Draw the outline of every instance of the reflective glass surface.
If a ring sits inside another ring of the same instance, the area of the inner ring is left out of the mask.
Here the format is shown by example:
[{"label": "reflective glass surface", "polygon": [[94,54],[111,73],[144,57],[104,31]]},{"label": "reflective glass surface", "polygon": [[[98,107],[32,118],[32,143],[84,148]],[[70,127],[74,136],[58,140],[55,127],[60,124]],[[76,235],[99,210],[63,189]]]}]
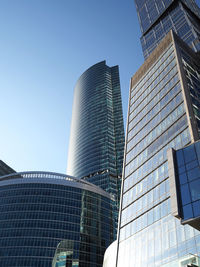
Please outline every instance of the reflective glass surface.
[{"label": "reflective glass surface", "polygon": [[9,180],[0,181],[0,266],[19,267],[51,267],[53,257],[57,246],[63,239],[68,241],[68,249],[72,261],[78,263],[77,267],[102,266],[104,251],[113,240],[113,219],[110,198],[94,192],[85,189],[73,182],[67,185],[63,182],[57,181],[57,179],[49,178],[42,181],[40,172],[33,178],[9,177]]},{"label": "reflective glass surface", "polygon": [[164,37],[171,29],[189,45],[196,51],[200,51],[200,10],[195,1],[191,0],[174,1],[172,0],[135,0],[138,15],[141,29],[142,33],[141,42],[145,59],[146,59]]},{"label": "reflective glass surface", "polygon": [[194,113],[195,118],[196,118],[199,136],[200,138],[200,94],[199,90],[200,86],[200,64],[197,57],[195,59],[188,54],[187,52],[182,49],[181,50],[181,51],[183,66],[185,72],[187,85],[189,89],[190,96],[192,104],[192,108]]},{"label": "reflective glass surface", "polygon": [[[179,220],[171,215],[171,206],[169,178],[167,156],[167,150],[170,148],[179,149],[185,146],[191,142],[191,135],[186,112],[187,104],[184,98],[178,63],[175,56],[176,52],[171,44],[166,45],[165,51],[162,46],[162,51],[157,59],[150,58],[148,62],[146,61],[138,72],[132,79],[132,86],[130,92],[128,122],[125,153],[125,162],[123,186],[123,194],[121,204],[120,224],[118,250],[118,256],[117,267],[130,267],[134,266],[141,267],[159,267],[189,253],[200,253],[200,233],[187,225],[183,227]],[[193,168],[193,173],[190,174],[193,178],[198,170],[196,165],[188,162],[187,168]],[[189,210],[190,203],[185,199],[187,211]],[[197,196],[194,191],[193,197]]]},{"label": "reflective glass surface", "polygon": [[200,141],[195,143],[177,151],[175,154],[176,162],[177,173],[178,185],[178,189],[180,199],[180,203],[181,215],[182,221],[194,219],[200,217]]},{"label": "reflective glass surface", "polygon": [[82,178],[102,188],[106,191],[112,194],[116,201],[113,210],[116,220],[116,225],[115,229],[117,229],[118,214],[118,210],[120,195],[122,168],[124,149],[124,130],[122,110],[121,96],[118,66],[107,67],[105,60],[92,66],[81,75],[74,89],[74,99],[72,115],[71,133],[69,145],[68,162],[68,173],[73,176]]}]

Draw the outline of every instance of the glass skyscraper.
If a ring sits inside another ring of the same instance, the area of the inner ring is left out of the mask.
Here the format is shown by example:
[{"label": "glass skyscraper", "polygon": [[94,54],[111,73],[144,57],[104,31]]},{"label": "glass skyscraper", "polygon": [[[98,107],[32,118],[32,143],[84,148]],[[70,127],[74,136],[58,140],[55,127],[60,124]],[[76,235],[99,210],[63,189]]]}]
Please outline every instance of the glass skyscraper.
[{"label": "glass skyscraper", "polygon": [[187,254],[200,254],[200,232],[188,225],[182,226],[180,220],[171,215],[172,211],[168,168],[167,153],[169,148],[179,149],[199,139],[199,115],[200,99],[199,95],[200,81],[200,60],[199,55],[183,42],[177,35],[170,31],[131,79],[125,152],[121,207],[119,227],[117,258],[117,267],[136,267],[185,266],[180,262],[186,262]]},{"label": "glass skyscraper", "polygon": [[145,60],[169,31],[171,29],[192,48],[196,51],[200,50],[200,11],[197,5],[194,0],[135,0],[138,15],[142,34],[141,41],[143,52]]},{"label": "glass skyscraper", "polygon": [[43,172],[26,172],[24,173],[16,173],[0,177],[0,267],[51,267],[53,258],[57,247],[65,249],[62,252],[57,250],[58,254],[54,262],[54,266],[60,266],[63,262],[63,266],[84,267],[102,267],[104,251],[113,240],[113,230],[114,224],[111,205],[112,205],[112,200],[109,194],[100,188],[86,181],[69,176],[55,173]]},{"label": "glass skyscraper", "polygon": [[124,130],[120,87],[119,72],[118,66],[108,67],[104,60],[92,66],[81,75],[74,89],[74,98],[72,115],[71,132],[69,145],[68,162],[68,168],[67,172],[71,175],[84,179],[100,187],[112,195],[115,199],[115,205],[114,210],[116,225],[118,218],[118,206],[119,202],[123,159],[124,149]]},{"label": "glass skyscraper", "polygon": [[127,128],[121,202],[120,207],[120,215],[116,266],[121,267],[125,266],[130,267],[134,266],[141,267],[158,267],[199,266],[199,259],[193,254],[200,255],[200,232],[187,224],[183,226],[180,220],[174,217],[174,201],[174,194],[169,181],[169,169],[167,157],[167,151],[172,148],[179,149],[198,140],[200,136],[200,97],[199,93],[200,83],[200,59],[198,51],[200,50],[200,10],[194,1],[185,0],[181,1],[175,0],[168,1],[156,0],[135,0],[142,33],[141,41],[145,59],[144,63],[131,79]]}]

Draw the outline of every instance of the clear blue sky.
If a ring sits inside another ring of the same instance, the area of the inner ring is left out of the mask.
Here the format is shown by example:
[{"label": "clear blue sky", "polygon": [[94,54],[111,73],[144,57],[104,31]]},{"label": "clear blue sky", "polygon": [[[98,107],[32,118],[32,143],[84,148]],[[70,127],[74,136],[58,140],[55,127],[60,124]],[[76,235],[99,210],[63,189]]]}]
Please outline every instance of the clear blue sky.
[{"label": "clear blue sky", "polygon": [[121,86],[123,98],[124,114],[126,119],[128,98],[129,82],[131,76],[143,62],[143,58],[139,40],[140,32],[133,0],[0,0],[0,100],[1,127],[0,150],[0,158],[17,171],[36,170],[54,171],[64,173],[66,172],[68,147],[74,86],[80,75],[90,66],[105,59],[109,66],[120,65]]},{"label": "clear blue sky", "polygon": [[128,94],[130,78],[142,63],[143,59],[140,43],[140,31],[133,0],[0,0],[0,7],[0,107],[1,121],[0,158],[17,171],[36,170],[52,171],[66,173],[67,159],[74,85],[81,74],[90,66],[105,59],[109,66],[119,65],[120,69],[121,86],[123,101],[124,119],[127,115]]}]

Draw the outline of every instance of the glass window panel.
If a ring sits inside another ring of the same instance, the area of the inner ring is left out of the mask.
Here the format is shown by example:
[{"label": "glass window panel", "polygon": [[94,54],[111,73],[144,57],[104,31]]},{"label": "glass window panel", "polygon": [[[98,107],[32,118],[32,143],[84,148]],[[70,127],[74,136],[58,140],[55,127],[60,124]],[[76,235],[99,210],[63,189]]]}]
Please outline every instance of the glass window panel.
[{"label": "glass window panel", "polygon": [[191,162],[187,164],[186,165],[186,169],[189,170],[190,170],[198,166],[198,161],[196,160]]},{"label": "glass window panel", "polygon": [[185,185],[181,185],[181,194],[182,204],[183,206],[191,202],[190,192],[189,189],[188,184],[183,184]]},{"label": "glass window panel", "polygon": [[200,200],[198,201],[197,201],[192,204],[193,206],[194,217],[199,217],[200,215]]},{"label": "glass window panel", "polygon": [[175,229],[171,229],[173,230],[170,230],[169,235],[170,247],[172,247],[176,245],[176,234]]},{"label": "glass window panel", "polygon": [[141,216],[135,221],[137,221],[136,224],[136,228],[137,232],[141,230],[142,228],[141,229],[142,225],[142,217]]},{"label": "glass window panel", "polygon": [[169,243],[168,236],[165,231],[162,231],[162,246],[163,250],[167,250],[169,247]]},{"label": "glass window panel", "polygon": [[189,219],[193,217],[192,205],[190,204],[183,206],[183,215],[184,219]]},{"label": "glass window panel", "polygon": [[180,225],[176,228],[177,232],[177,240],[179,244],[180,244],[180,243],[185,241],[185,235],[184,226]]},{"label": "glass window panel", "polygon": [[193,228],[190,226],[186,224],[184,227],[185,227],[185,236],[186,240],[191,239],[194,235],[194,228]]},{"label": "glass window panel", "polygon": [[183,150],[185,162],[187,163],[196,159],[196,155],[194,147],[194,145],[191,145],[187,147]]},{"label": "glass window panel", "polygon": [[131,230],[131,224],[129,224],[125,226],[125,238],[128,238],[130,236]]},{"label": "glass window panel", "polygon": [[185,165],[184,165],[178,168],[179,175],[180,174],[186,171]]},{"label": "glass window panel", "polygon": [[188,176],[188,180],[190,181],[194,180],[198,178],[200,178],[200,168],[198,167],[196,168],[195,168],[187,172]]},{"label": "glass window panel", "polygon": [[160,205],[159,205],[155,207],[154,210],[154,221],[156,221],[160,219]]},{"label": "glass window panel", "polygon": [[170,199],[167,200],[168,214],[172,213],[171,212],[171,203]]},{"label": "glass window panel", "polygon": [[187,177],[186,173],[183,173],[179,175],[179,181],[181,185],[186,183],[187,181]]},{"label": "glass window panel", "polygon": [[142,198],[143,208],[146,208],[147,206],[147,194],[145,194]]},{"label": "glass window panel", "polygon": [[146,227],[147,225],[147,213],[145,213],[142,217],[142,227],[143,225],[142,229]]},{"label": "glass window panel", "polygon": [[152,205],[151,204],[153,201],[153,191],[150,191],[148,194],[148,205]]},{"label": "glass window panel", "polygon": [[167,179],[166,182],[166,193],[169,193],[170,192],[170,188],[169,179]]},{"label": "glass window panel", "polygon": [[165,195],[165,182],[164,182],[160,184],[160,195],[161,197],[164,193]]},{"label": "glass window panel", "polygon": [[198,143],[195,143],[195,146],[197,154],[199,165],[200,163],[200,142],[196,142]]},{"label": "glass window panel", "polygon": [[131,232],[132,234],[136,233],[136,220],[132,222],[131,225]]},{"label": "glass window panel", "polygon": [[200,179],[197,180],[190,183],[190,189],[191,193],[192,201],[195,201],[200,199]]},{"label": "glass window panel", "polygon": [[159,187],[158,185],[155,189],[154,187],[153,194],[154,202],[156,202],[159,198]]},{"label": "glass window panel", "polygon": [[148,225],[152,224],[153,222],[153,210],[151,210],[147,213],[148,221]]}]

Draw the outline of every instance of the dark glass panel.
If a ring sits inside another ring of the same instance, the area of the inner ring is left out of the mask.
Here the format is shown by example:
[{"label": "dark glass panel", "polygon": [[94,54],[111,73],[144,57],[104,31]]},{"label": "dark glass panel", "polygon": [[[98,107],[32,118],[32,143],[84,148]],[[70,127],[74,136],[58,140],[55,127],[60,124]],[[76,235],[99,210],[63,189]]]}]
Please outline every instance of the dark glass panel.
[{"label": "dark glass panel", "polygon": [[197,167],[187,172],[188,180],[190,181],[194,180],[198,178],[200,178],[200,167]]},{"label": "dark glass panel", "polygon": [[192,205],[190,204],[183,206],[183,214],[184,220],[189,219],[193,217]]},{"label": "dark glass panel", "polygon": [[191,162],[187,164],[186,163],[186,168],[188,171],[198,166],[198,161],[196,160]]},{"label": "dark glass panel", "polygon": [[181,185],[181,191],[182,205],[185,205],[191,202],[191,198],[189,189],[188,184],[183,184],[185,185]]},{"label": "dark glass panel", "polygon": [[185,162],[187,163],[196,159],[196,155],[194,145],[191,145],[187,147],[183,150]]},{"label": "dark glass panel", "polygon": [[198,201],[197,201],[192,204],[193,206],[194,217],[200,217],[200,200]]},{"label": "dark glass panel", "polygon": [[187,181],[187,177],[186,173],[183,173],[179,175],[179,181],[181,185],[187,183],[188,179]]},{"label": "dark glass panel", "polygon": [[179,174],[186,172],[186,169],[184,164],[183,166],[182,166],[179,168],[178,169]]},{"label": "dark glass panel", "polygon": [[182,166],[183,164],[184,166],[184,159],[183,152],[184,151],[180,150],[176,152],[176,156],[178,167]]},{"label": "dark glass panel", "polygon": [[192,201],[195,201],[200,199],[200,179],[199,179],[197,180],[196,180],[190,183],[190,189],[191,193]]}]

